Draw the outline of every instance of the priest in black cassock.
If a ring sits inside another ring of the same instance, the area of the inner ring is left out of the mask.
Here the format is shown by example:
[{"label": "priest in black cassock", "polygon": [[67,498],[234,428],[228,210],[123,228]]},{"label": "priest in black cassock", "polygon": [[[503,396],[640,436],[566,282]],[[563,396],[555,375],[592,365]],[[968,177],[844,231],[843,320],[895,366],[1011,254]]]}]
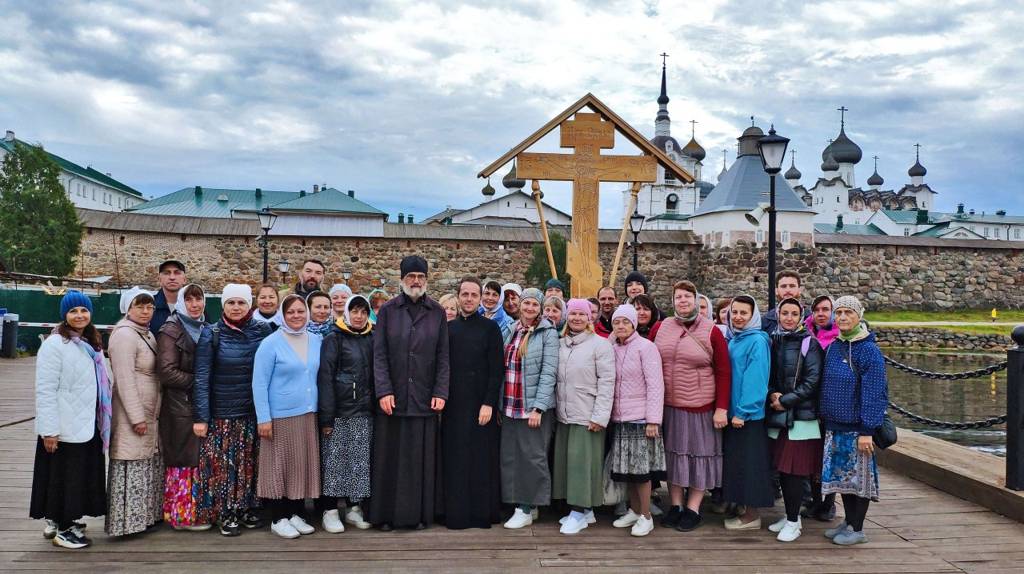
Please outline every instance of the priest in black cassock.
[{"label": "priest in black cassock", "polygon": [[450,375],[451,383],[442,421],[443,483],[445,491],[443,512],[446,526],[451,529],[486,528],[501,521],[499,440],[500,432],[494,411],[499,401],[504,376],[503,343],[498,324],[478,313],[482,290],[481,282],[476,277],[465,277],[458,284],[459,315],[449,323]]},{"label": "priest in black cassock", "polygon": [[378,312],[374,332],[374,350],[373,359],[375,394],[380,409],[374,421],[369,521],[383,530],[395,528],[424,528],[433,521],[438,510],[437,502],[440,454],[438,414],[445,408],[449,390],[449,342],[446,315],[441,306],[426,294],[428,265],[421,256],[407,256],[400,262],[402,294],[385,303]]}]

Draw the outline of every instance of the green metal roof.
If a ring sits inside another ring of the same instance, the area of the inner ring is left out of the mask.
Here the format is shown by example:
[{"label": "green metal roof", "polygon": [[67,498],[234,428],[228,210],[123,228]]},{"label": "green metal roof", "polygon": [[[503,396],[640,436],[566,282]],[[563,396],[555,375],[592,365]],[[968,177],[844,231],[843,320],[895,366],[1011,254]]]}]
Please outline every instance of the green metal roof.
[{"label": "green metal roof", "polygon": [[276,211],[306,211],[361,214],[386,215],[386,213],[341,191],[334,188],[329,188],[316,193],[308,193],[304,196],[273,205],[272,208]]},{"label": "green metal roof", "polygon": [[[912,225],[917,224],[918,210],[913,209],[909,210],[880,210],[894,222],[898,224],[908,224]],[[938,223],[941,219],[947,215],[939,212],[928,212],[928,217],[927,224],[933,224]]]},{"label": "green metal roof", "polygon": [[257,198],[257,189],[229,189],[200,187],[201,191],[198,197],[193,187],[179,190],[132,208],[132,212],[149,215],[222,218],[232,218],[238,212],[254,214],[265,207],[283,211],[329,213],[350,213],[385,216],[387,214],[332,187],[317,193],[306,193],[272,190],[260,190]]},{"label": "green metal roof", "polygon": [[[102,184],[119,190],[142,199],[143,197],[142,193],[113,178],[90,167],[84,168],[77,164],[50,152],[44,149],[44,150],[50,158],[54,160],[62,170],[96,181]],[[15,147],[14,142],[33,147],[38,147],[18,139],[13,142],[5,139],[0,139],[0,147],[4,148],[8,153],[13,153]]]},{"label": "green metal roof", "polygon": [[886,235],[885,232],[873,224],[862,225],[860,224],[844,224],[842,229],[837,229],[835,224],[818,223],[813,225],[815,233],[836,234],[861,235]]}]

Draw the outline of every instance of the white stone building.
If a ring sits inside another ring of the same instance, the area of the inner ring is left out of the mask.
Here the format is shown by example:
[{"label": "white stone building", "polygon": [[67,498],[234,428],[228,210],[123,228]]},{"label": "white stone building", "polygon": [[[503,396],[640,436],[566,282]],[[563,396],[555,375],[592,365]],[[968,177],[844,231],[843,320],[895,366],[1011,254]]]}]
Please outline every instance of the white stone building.
[{"label": "white stone building", "polygon": [[[99,172],[90,166],[84,167],[51,153],[47,152],[61,169],[59,179],[69,198],[76,207],[104,211],[120,211],[140,205],[145,200],[140,192],[115,179],[108,173]],[[0,142],[0,163],[8,153],[13,151],[16,143],[32,145],[17,139],[13,131],[7,130],[5,136]]]},{"label": "white stone building", "polygon": [[[495,198],[496,192],[489,181],[482,190],[483,195],[489,199],[473,207],[466,209],[456,209],[449,206],[444,210],[423,220],[422,224],[445,225],[492,225],[516,227],[528,227],[540,224],[540,220],[533,197],[522,190],[527,182],[517,177],[515,163],[504,177],[502,182],[508,193]],[[565,226],[572,225],[572,216],[557,209],[542,201],[543,214],[548,225]]]}]

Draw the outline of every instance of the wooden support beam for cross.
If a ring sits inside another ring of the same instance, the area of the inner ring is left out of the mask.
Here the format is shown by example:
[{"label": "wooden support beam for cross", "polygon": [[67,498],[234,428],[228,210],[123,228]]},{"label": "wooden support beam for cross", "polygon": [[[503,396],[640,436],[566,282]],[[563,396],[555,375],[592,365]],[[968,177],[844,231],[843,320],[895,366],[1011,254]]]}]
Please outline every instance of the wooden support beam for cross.
[{"label": "wooden support beam for cross", "polygon": [[616,283],[618,270],[629,225],[630,218],[637,204],[637,199],[640,188],[640,182],[634,182],[631,188],[629,204],[624,214],[619,240],[611,272],[607,283],[612,284]]},{"label": "wooden support beam for cross", "polygon": [[567,272],[572,279],[571,292],[573,297],[594,297],[602,285],[603,273],[598,256],[598,242],[599,184],[603,181],[631,182],[636,184],[657,181],[657,160],[651,156],[602,156],[600,150],[614,147],[615,124],[603,119],[601,114],[578,112],[573,119],[566,119],[560,126],[560,146],[574,149],[574,154],[522,153],[518,154],[517,175],[523,179],[573,181],[572,234],[567,249]]},{"label": "wooden support beam for cross", "polygon": [[551,275],[551,278],[558,279],[557,270],[555,263],[545,218],[543,213],[542,200],[543,195],[541,191],[539,181],[533,180],[531,184],[532,194],[537,210],[544,242]]}]

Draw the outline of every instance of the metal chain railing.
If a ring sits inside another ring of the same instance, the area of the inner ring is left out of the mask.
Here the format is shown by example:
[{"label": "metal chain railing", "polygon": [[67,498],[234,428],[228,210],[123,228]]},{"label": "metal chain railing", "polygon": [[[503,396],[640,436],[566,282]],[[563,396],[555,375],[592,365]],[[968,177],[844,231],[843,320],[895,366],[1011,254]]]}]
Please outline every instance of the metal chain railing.
[{"label": "metal chain railing", "polygon": [[[975,421],[954,422],[933,419],[916,414],[890,401],[889,406],[892,410],[906,418],[923,425],[954,430],[971,430],[989,428],[1006,422],[1007,416],[1003,415]],[[887,364],[897,369],[926,379],[943,380],[961,380],[986,376],[1006,369],[1009,361],[1004,361],[979,369],[955,373],[943,373],[923,370],[899,362],[885,355],[884,359]]]}]

